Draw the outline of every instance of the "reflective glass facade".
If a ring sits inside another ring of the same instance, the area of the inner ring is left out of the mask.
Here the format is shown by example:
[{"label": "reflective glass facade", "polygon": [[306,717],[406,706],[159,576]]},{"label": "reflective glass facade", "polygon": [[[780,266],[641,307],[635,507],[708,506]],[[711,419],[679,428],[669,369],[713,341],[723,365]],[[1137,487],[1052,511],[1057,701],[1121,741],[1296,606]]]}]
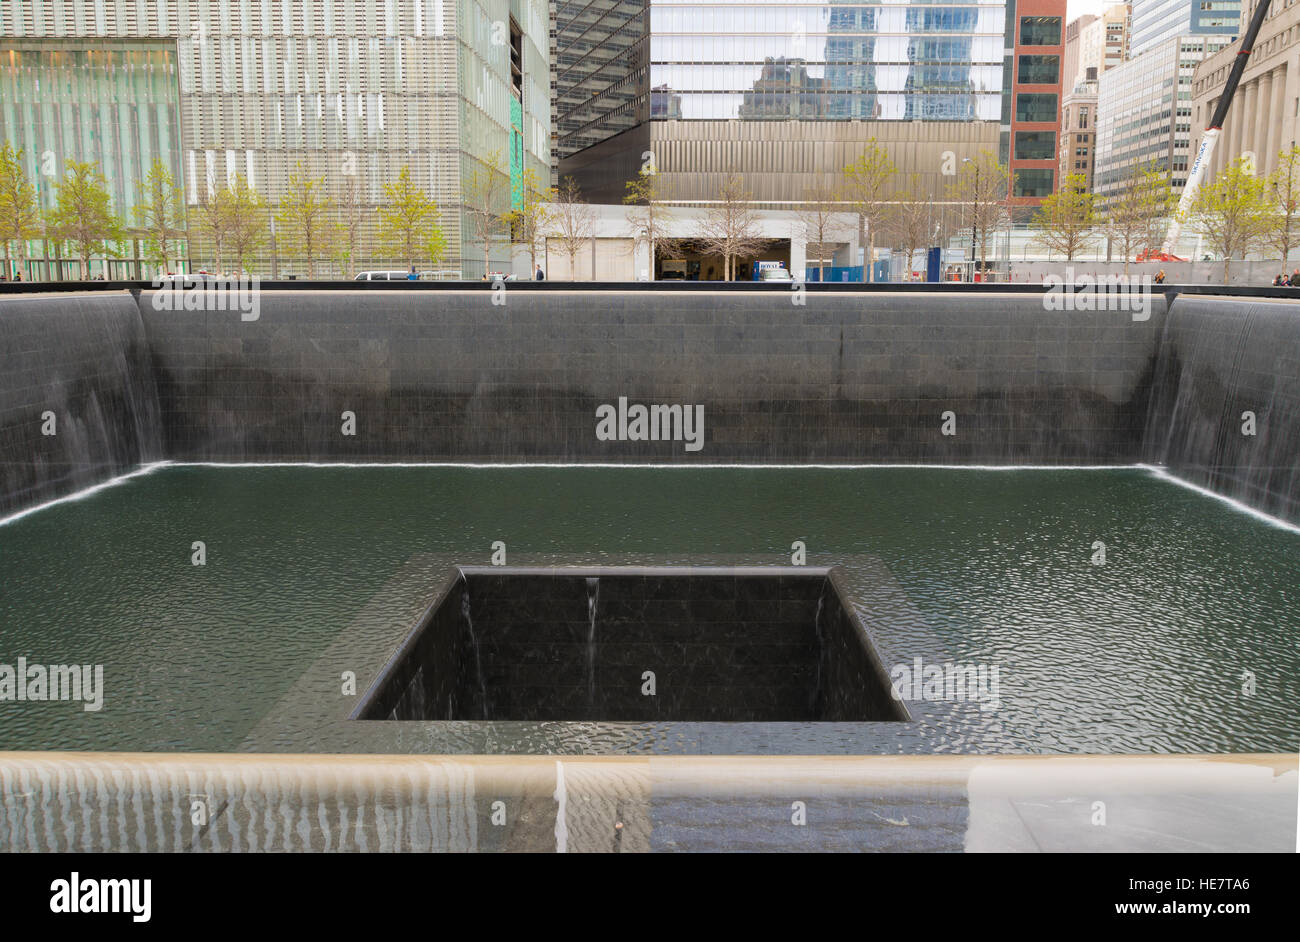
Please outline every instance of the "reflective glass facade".
[{"label": "reflective glass facade", "polygon": [[1241,0],[1132,0],[1132,27],[1130,54],[1134,56],[1159,46],[1170,38],[1196,35],[1233,36],[1238,34],[1241,12]]},{"label": "reflective glass facade", "polygon": [[[562,158],[652,119],[711,120],[793,120],[1000,121],[1002,114],[1007,6],[1004,2],[940,4],[926,2],[830,4],[782,2],[738,2],[687,3],[668,0],[556,0],[556,155]],[[1033,28],[1060,29],[1054,22]]]},{"label": "reflective glass facade", "polygon": [[0,38],[0,139],[23,151],[27,177],[36,184],[42,209],[54,206],[54,182],[61,178],[69,160],[94,163],[104,172],[115,212],[130,220],[132,208],[144,201],[138,185],[158,159],[180,180],[181,174],[180,100],[175,45],[162,41],[131,40],[109,46],[85,40],[32,41]]},{"label": "reflective glass facade", "polygon": [[1000,115],[1005,8],[1000,5],[795,5],[782,3],[689,5],[651,2],[650,80],[654,98],[674,97],[682,119],[756,119],[997,120]]}]

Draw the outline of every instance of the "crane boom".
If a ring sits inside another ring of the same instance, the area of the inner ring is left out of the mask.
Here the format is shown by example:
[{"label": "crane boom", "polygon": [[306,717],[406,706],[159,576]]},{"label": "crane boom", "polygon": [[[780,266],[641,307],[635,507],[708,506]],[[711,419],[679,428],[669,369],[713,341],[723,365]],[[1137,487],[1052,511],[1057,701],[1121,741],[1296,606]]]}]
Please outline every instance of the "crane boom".
[{"label": "crane boom", "polygon": [[1163,256],[1169,257],[1180,236],[1183,223],[1191,209],[1220,135],[1224,120],[1254,46],[1255,41],[1269,8],[1271,0],[1259,0],[1219,99],[1209,125],[1204,132],[1195,158],[1192,163],[1177,209],[1172,219],[1161,250]]}]

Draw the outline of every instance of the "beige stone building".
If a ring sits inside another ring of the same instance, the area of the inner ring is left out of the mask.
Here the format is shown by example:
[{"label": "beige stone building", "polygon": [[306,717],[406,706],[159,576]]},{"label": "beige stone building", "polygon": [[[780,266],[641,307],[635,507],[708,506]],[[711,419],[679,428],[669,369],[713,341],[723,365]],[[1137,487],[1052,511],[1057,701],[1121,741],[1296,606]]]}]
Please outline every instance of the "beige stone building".
[{"label": "beige stone building", "polygon": [[1088,69],[1096,69],[1093,79],[1128,59],[1130,15],[1130,5],[1122,3],[1113,5],[1104,11],[1102,15],[1086,25],[1080,30],[1078,61],[1075,81],[1089,79]]},{"label": "beige stone building", "polygon": [[[1244,154],[1253,155],[1257,172],[1267,174],[1276,169],[1278,152],[1294,145],[1297,139],[1297,114],[1300,110],[1300,0],[1274,0],[1233,100],[1208,171],[1209,178],[1222,171],[1229,162]],[[1221,96],[1238,47],[1235,43],[1200,62],[1193,76],[1192,105],[1193,154]],[[1252,16],[1257,0],[1245,0],[1242,12],[1243,22]]]},{"label": "beige stone building", "polygon": [[1068,175],[1083,174],[1086,181],[1085,189],[1091,192],[1094,164],[1096,136],[1096,118],[1098,95],[1096,81],[1081,81],[1064,94],[1062,102],[1062,121],[1060,167],[1060,178],[1063,182]]},{"label": "beige stone building", "polygon": [[1062,66],[1062,73],[1063,90],[1067,90],[1073,87],[1079,74],[1081,44],[1083,29],[1100,18],[1091,14],[1084,14],[1070,21],[1066,26],[1065,41],[1065,49]]}]

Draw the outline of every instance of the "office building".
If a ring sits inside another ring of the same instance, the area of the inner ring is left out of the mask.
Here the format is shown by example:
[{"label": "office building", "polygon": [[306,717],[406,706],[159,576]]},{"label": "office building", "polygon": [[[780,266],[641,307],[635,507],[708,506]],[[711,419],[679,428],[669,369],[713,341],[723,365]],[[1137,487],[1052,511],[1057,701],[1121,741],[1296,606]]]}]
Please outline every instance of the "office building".
[{"label": "office building", "polygon": [[[7,92],[0,104],[0,137],[25,150],[29,174],[38,176],[37,155],[53,151],[57,167],[68,159],[95,160],[105,170],[118,214],[129,218],[137,176],[155,154],[162,158],[181,182],[191,209],[204,191],[242,174],[268,201],[278,202],[296,169],[325,180],[325,192],[337,202],[355,185],[366,221],[354,245],[337,242],[315,268],[344,274],[358,267],[392,266],[374,247],[375,208],[384,201],[383,187],[403,169],[439,204],[448,249],[438,266],[477,277],[485,266],[465,209],[468,184],[494,155],[510,179],[516,198],[525,169],[546,180],[550,163],[548,9],[545,0],[151,0],[130,4],[85,0],[36,0],[0,7],[0,80]],[[301,272],[302,261],[281,257],[272,239],[260,264],[264,272]],[[499,238],[489,265],[508,265],[509,247]],[[200,234],[192,231],[191,257],[210,256]],[[81,81],[71,79],[79,61],[85,63]]]}]

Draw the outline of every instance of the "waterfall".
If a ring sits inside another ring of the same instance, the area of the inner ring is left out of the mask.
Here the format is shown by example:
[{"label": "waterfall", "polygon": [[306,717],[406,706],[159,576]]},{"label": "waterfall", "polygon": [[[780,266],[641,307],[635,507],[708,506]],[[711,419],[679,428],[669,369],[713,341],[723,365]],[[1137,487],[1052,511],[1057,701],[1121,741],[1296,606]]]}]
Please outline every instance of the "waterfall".
[{"label": "waterfall", "polygon": [[1177,477],[1238,500],[1254,508],[1294,522],[1300,520],[1300,392],[1295,351],[1300,350],[1300,323],[1294,304],[1182,294],[1175,302],[1162,334],[1142,446],[1143,461],[1164,466]]},{"label": "waterfall", "polygon": [[475,656],[476,672],[480,695],[482,719],[489,720],[489,707],[488,700],[482,667],[480,644],[475,633],[472,620],[469,588],[466,582],[462,596],[461,613],[468,630],[472,648]]},{"label": "waterfall", "polygon": [[599,589],[599,578],[586,578],[589,625],[589,631],[587,645],[588,677],[589,707],[595,708],[595,647],[596,617]]},{"label": "waterfall", "polygon": [[6,296],[0,299],[4,342],[0,344],[0,414],[22,418],[0,426],[14,459],[0,465],[0,516],[91,486],[163,457],[162,411],[140,308],[129,295],[115,293],[38,296]]}]

